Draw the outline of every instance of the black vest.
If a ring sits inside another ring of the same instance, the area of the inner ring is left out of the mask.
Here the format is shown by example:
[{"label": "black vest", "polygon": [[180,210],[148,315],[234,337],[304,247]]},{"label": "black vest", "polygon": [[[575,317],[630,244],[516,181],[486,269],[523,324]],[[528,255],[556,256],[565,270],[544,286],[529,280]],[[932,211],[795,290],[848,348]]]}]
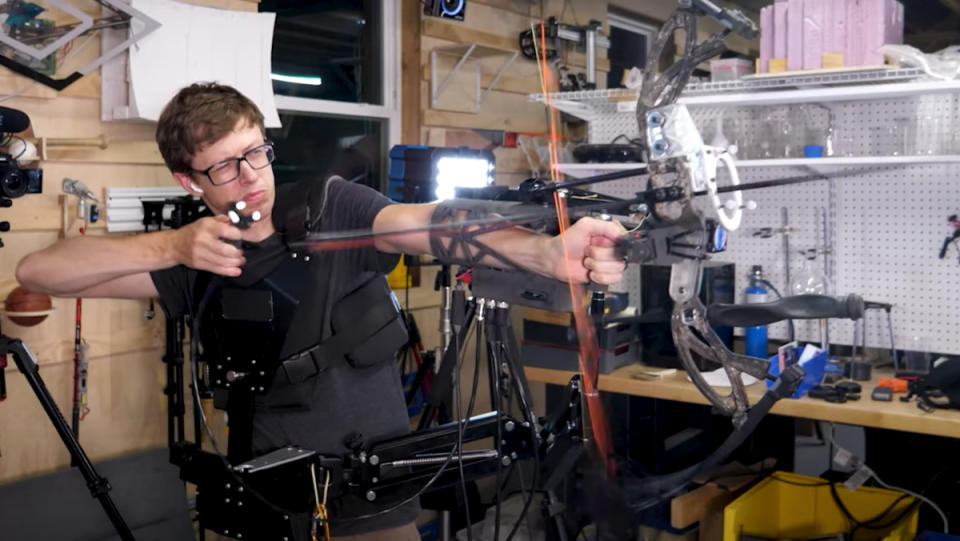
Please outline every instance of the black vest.
[{"label": "black vest", "polygon": [[203,359],[209,371],[208,383],[214,388],[215,406],[228,411],[230,427],[228,456],[232,464],[252,458],[252,421],[255,403],[286,409],[310,408],[306,398],[293,393],[295,384],[320,374],[333,362],[346,362],[356,368],[364,368],[394,359],[395,353],[408,339],[405,326],[399,314],[399,306],[382,273],[364,272],[346,290],[334,292],[329,327],[313,320],[317,311],[304,304],[318,298],[317,291],[326,285],[332,270],[323,258],[289,249],[290,240],[299,240],[319,225],[324,205],[322,183],[300,183],[278,191],[274,212],[275,222],[283,219],[283,227],[277,227],[282,243],[264,243],[244,250],[249,263],[240,278],[225,278],[202,274],[196,290]]}]

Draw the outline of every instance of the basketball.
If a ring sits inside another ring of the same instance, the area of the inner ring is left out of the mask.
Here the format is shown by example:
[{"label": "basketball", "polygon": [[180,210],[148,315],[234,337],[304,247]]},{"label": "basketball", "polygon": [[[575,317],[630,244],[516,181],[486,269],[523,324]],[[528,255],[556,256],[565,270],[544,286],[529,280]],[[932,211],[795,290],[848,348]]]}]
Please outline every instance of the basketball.
[{"label": "basketball", "polygon": [[18,312],[33,312],[51,310],[52,304],[49,295],[42,293],[33,292],[19,285],[9,294],[4,302],[4,307],[10,320],[15,323],[22,326],[31,326],[41,323],[47,315],[23,317],[19,317],[15,315]]}]

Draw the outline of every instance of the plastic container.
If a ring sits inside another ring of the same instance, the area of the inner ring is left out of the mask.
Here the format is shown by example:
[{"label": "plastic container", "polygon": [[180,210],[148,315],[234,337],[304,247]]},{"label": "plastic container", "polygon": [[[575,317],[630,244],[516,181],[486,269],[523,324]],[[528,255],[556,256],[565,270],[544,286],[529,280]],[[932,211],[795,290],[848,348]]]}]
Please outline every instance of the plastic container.
[{"label": "plastic container", "polygon": [[[741,535],[753,535],[766,538],[807,538],[849,532],[850,524],[832,497],[829,485],[823,479],[784,472],[777,472],[760,482],[727,506],[724,511],[723,541],[737,541]],[[863,487],[851,492],[841,484],[836,486],[837,496],[854,517],[865,521],[877,516],[902,495],[898,492],[879,488]],[[871,538],[886,541],[912,541],[917,531],[918,509],[914,508],[898,522],[883,530],[870,530]],[[894,518],[914,501],[907,496],[890,509],[887,516]]]},{"label": "plastic container", "polygon": [[[803,378],[797,389],[792,396],[792,398],[800,398],[823,380],[828,359],[827,351],[823,350],[801,364],[805,373]],[[769,372],[771,375],[780,376],[779,359],[777,354],[769,358],[770,363]],[[766,380],[767,388],[772,387],[774,381]]]},{"label": "plastic container", "polygon": [[716,59],[710,61],[711,82],[731,81],[738,80],[744,76],[749,75],[754,73],[754,63],[749,60],[737,58],[731,58],[727,59]]},{"label": "plastic container", "polygon": [[818,158],[823,157],[824,147],[821,145],[804,145],[804,156],[808,158]]}]

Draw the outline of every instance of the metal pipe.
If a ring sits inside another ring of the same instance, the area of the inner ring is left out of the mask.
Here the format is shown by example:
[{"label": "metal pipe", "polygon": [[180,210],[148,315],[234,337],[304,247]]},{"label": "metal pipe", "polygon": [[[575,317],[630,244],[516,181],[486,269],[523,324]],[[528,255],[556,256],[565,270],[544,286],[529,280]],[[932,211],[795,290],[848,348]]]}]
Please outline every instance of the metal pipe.
[{"label": "metal pipe", "polygon": [[[823,252],[824,274],[829,285],[833,288],[833,280],[831,271],[832,259],[832,247],[828,213],[825,207],[820,207],[822,225],[823,243]],[[829,330],[830,326],[829,320],[824,320],[824,333],[822,347],[829,352],[830,338]],[[831,294],[831,291],[826,291],[825,294]]]},{"label": "metal pipe", "polygon": [[790,245],[789,241],[790,229],[788,217],[788,211],[787,207],[781,207],[781,218],[784,259],[784,273],[785,279],[784,290],[788,296],[792,293],[792,288],[790,268],[791,261],[790,254]]},{"label": "metal pipe", "polygon": [[586,79],[588,84],[592,84],[595,89],[597,75],[596,77],[597,66],[596,57],[597,55],[596,42],[598,27],[592,24],[585,29],[586,55]]}]

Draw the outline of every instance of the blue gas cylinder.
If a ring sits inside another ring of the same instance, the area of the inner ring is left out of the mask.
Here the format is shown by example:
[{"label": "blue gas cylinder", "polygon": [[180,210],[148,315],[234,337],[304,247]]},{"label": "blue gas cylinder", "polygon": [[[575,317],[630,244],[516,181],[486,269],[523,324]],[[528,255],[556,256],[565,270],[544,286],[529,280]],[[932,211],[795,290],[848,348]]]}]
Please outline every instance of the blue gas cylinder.
[{"label": "blue gas cylinder", "polygon": [[[768,356],[768,333],[766,325],[745,328],[745,353],[749,356],[766,359]],[[763,303],[768,302],[768,292],[761,282],[764,279],[761,265],[754,265],[749,280],[751,281],[745,291],[745,300],[746,304]]]}]

